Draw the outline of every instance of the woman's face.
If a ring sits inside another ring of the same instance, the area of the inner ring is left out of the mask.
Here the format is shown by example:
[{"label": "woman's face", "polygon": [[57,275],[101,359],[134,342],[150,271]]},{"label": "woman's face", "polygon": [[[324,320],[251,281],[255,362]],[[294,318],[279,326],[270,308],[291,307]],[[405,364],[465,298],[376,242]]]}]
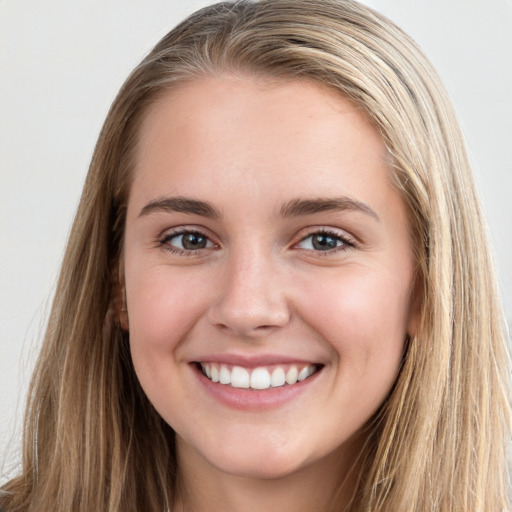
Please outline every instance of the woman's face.
[{"label": "woman's face", "polygon": [[179,454],[185,461],[237,475],[275,478],[350,452],[350,447],[359,430],[381,405],[397,376],[407,332],[413,329],[416,315],[411,306],[414,267],[403,203],[391,185],[384,144],[373,126],[353,103],[321,85],[303,81],[270,83],[244,76],[204,78],[181,86],[155,103],[142,124],[128,206],[124,252],[124,270],[132,357],[141,386],[158,412],[176,432]]}]

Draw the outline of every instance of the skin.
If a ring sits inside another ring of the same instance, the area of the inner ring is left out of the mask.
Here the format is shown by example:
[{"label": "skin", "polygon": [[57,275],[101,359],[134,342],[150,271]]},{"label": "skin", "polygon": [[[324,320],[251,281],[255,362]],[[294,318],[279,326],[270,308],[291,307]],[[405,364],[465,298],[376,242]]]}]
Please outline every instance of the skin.
[{"label": "skin", "polygon": [[[305,81],[271,82],[247,76],[206,77],[183,85],[161,98],[147,114],[142,125],[128,204],[123,261],[131,350],[137,377],[151,402],[176,433],[182,493],[175,510],[242,511],[326,510],[337,488],[355,461],[363,439],[361,428],[381,406],[396,378],[407,334],[412,334],[418,314],[413,304],[414,270],[404,205],[391,185],[384,144],[376,129],[352,102],[321,85]],[[320,365],[321,371],[303,385],[302,392],[276,407],[238,409],[220,402],[201,384],[202,377],[193,363],[213,354],[250,358],[262,356],[295,358]],[[346,197],[341,208],[283,214],[283,207],[297,200],[314,200]],[[208,203],[219,215],[214,218],[202,210],[182,211],[154,206],[156,200],[183,197]],[[195,250],[183,249],[183,228],[206,237],[205,247]],[[327,231],[334,248],[326,252],[313,245],[311,235]],[[349,483],[337,499],[340,504],[350,493]]]}]

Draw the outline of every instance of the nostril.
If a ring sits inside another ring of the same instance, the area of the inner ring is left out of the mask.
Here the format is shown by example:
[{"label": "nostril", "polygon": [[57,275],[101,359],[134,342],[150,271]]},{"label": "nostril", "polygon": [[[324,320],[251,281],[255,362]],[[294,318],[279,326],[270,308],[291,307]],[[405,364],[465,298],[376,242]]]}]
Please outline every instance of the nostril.
[{"label": "nostril", "polygon": [[291,318],[286,303],[279,306],[266,305],[251,310],[248,308],[245,310],[238,308],[230,307],[228,303],[224,303],[211,307],[208,317],[211,324],[223,331],[230,331],[241,336],[250,336],[256,334],[263,334],[268,333],[280,327],[287,325]]},{"label": "nostril", "polygon": [[230,323],[228,326],[224,323],[216,323],[215,326],[221,331],[227,334],[230,333],[233,335],[243,338],[259,337],[268,335],[275,330],[280,328],[280,325],[274,325],[268,324],[251,326],[253,325],[246,325]]}]

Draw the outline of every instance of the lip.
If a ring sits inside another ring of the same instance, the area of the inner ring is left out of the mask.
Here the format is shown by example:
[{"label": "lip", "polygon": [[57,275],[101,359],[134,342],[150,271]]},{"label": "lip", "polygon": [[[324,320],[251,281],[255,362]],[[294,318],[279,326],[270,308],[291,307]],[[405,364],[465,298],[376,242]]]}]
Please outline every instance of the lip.
[{"label": "lip", "polygon": [[[197,362],[193,362],[189,365],[201,386],[208,396],[225,406],[244,411],[263,411],[281,407],[298,398],[314,385],[323,372],[324,365],[320,365],[320,369],[308,378],[295,384],[262,390],[239,388],[213,382],[203,374]],[[312,364],[300,360],[288,358],[269,358],[265,356],[254,358],[249,358],[235,356],[231,357],[222,356],[219,360],[209,355],[207,361],[244,366],[250,368],[261,366],[279,364]]]},{"label": "lip", "polygon": [[275,354],[269,354],[251,355],[231,353],[225,354],[208,354],[202,355],[188,362],[193,363],[209,362],[221,364],[225,364],[231,366],[241,366],[247,368],[255,368],[261,366],[288,365],[295,364],[300,366],[310,364],[312,365],[323,366],[324,362],[297,358],[288,356]]}]

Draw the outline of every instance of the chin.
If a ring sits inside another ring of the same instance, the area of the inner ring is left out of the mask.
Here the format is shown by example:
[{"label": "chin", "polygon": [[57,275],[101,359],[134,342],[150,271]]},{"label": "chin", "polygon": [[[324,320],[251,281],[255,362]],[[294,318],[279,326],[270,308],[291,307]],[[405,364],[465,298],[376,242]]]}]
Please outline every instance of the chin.
[{"label": "chin", "polygon": [[267,480],[283,478],[294,473],[302,468],[301,464],[294,463],[282,459],[276,460],[276,457],[266,458],[262,458],[261,455],[253,460],[232,458],[216,465],[217,469],[222,472],[233,476],[237,476],[243,478]]},{"label": "chin", "polygon": [[244,478],[267,479],[278,479],[294,473],[308,465],[308,461],[304,458],[304,454],[298,453],[296,446],[276,446],[277,443],[270,443],[266,440],[259,440],[267,442],[259,443],[257,439],[253,439],[253,442],[247,442],[243,445],[239,445],[238,449],[232,444],[226,444],[224,450],[218,446],[212,450],[210,446],[202,454],[208,463],[223,473]]}]

